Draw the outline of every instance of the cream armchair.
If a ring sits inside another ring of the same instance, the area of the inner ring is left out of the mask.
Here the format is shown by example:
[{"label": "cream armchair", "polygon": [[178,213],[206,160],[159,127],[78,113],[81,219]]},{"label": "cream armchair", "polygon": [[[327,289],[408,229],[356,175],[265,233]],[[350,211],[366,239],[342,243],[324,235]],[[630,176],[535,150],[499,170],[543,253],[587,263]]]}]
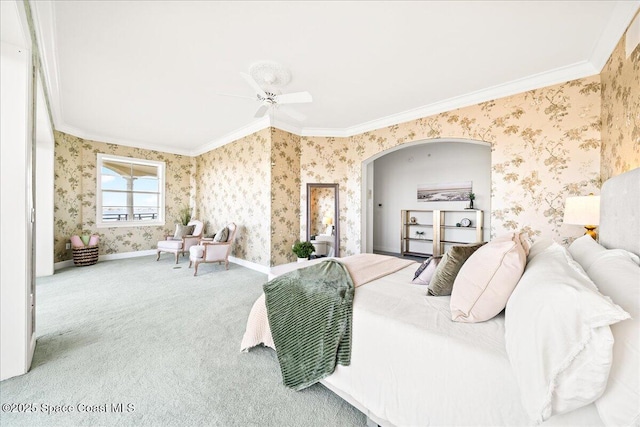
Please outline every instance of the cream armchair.
[{"label": "cream armchair", "polygon": [[167,252],[175,254],[176,265],[178,262],[179,254],[186,254],[192,246],[197,245],[200,240],[203,231],[204,225],[200,220],[191,220],[188,224],[188,226],[194,226],[194,230],[192,234],[180,238],[176,238],[173,236],[166,236],[165,240],[157,242],[157,260],[159,260],[161,252]]},{"label": "cream armchair", "polygon": [[228,271],[228,258],[230,254],[232,245],[234,241],[237,227],[234,223],[228,223],[227,228],[229,234],[227,240],[223,242],[219,242],[212,240],[201,240],[200,245],[190,247],[190,258],[189,268],[195,263],[195,269],[194,276],[197,276],[198,265],[201,263],[208,263],[217,262],[220,264],[225,263],[225,267]]}]

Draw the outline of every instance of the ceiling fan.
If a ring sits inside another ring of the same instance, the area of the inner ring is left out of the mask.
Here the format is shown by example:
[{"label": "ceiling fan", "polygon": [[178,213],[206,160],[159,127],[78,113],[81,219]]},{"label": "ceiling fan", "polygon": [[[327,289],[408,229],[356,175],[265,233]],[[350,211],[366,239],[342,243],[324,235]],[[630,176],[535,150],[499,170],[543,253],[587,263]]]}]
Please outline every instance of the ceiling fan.
[{"label": "ceiling fan", "polygon": [[[287,84],[290,79],[290,75],[288,71],[278,63],[267,61],[254,64],[250,68],[250,74],[241,72],[240,74],[245,81],[249,84],[256,93],[255,98],[240,95],[224,94],[219,95],[238,97],[256,100],[261,103],[254,116],[256,118],[261,118],[265,116],[269,110],[277,110],[289,116],[298,121],[302,121],[306,119],[304,115],[288,107],[282,107],[287,104],[308,103],[312,102],[312,96],[308,91],[300,92],[281,94],[278,87]],[[262,82],[266,89],[264,89],[258,81]]]}]

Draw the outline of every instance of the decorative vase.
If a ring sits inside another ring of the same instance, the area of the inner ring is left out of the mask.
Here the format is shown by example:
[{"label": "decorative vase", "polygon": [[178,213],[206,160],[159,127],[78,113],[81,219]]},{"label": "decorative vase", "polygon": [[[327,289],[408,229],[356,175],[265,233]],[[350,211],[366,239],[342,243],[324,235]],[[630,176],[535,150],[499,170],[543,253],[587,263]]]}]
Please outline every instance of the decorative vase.
[{"label": "decorative vase", "polygon": [[302,258],[298,257],[297,260],[298,263],[304,262],[308,260],[308,258]]},{"label": "decorative vase", "polygon": [[469,207],[469,209],[474,209],[474,201],[472,200],[470,200]]}]

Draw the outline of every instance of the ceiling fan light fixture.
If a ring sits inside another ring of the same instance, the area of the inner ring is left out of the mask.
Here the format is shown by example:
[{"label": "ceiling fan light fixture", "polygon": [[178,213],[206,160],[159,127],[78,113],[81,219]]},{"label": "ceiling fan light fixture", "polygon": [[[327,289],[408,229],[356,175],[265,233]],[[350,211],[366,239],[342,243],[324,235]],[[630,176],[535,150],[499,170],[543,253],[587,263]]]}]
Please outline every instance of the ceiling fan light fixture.
[{"label": "ceiling fan light fixture", "polygon": [[249,69],[249,74],[260,86],[279,87],[287,85],[291,79],[291,74],[284,66],[274,61],[259,61],[251,65]]}]

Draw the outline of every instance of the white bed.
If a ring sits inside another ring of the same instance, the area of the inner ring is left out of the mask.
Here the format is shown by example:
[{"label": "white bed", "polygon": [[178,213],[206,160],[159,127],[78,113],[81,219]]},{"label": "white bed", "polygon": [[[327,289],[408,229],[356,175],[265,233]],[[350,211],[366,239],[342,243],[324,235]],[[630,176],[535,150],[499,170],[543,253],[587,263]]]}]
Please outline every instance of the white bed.
[{"label": "white bed", "polygon": [[[418,264],[416,264],[357,289],[354,301],[352,354],[350,367],[338,365],[335,373],[320,382],[362,411],[369,419],[383,426],[459,426],[463,425],[504,426],[531,425],[520,402],[519,390],[505,351],[503,313],[490,321],[474,324],[452,322],[448,297],[426,297],[424,286],[410,284]],[[552,417],[545,425],[603,426],[593,405],[563,416]]]},{"label": "white bed", "polygon": [[[395,426],[458,426],[462,425],[503,426],[532,425],[521,402],[521,394],[505,348],[505,322],[503,313],[488,321],[475,324],[452,322],[448,297],[427,297],[425,286],[410,284],[418,264],[414,264],[356,289],[353,307],[353,334],[350,366],[337,366],[335,372],[320,382],[367,415],[370,425]],[[607,181],[602,192],[602,240],[607,247],[620,247],[636,254],[640,252],[639,226],[637,220],[640,207],[640,169]],[[557,426],[604,426],[593,403],[568,413],[551,417],[542,425]]]}]

